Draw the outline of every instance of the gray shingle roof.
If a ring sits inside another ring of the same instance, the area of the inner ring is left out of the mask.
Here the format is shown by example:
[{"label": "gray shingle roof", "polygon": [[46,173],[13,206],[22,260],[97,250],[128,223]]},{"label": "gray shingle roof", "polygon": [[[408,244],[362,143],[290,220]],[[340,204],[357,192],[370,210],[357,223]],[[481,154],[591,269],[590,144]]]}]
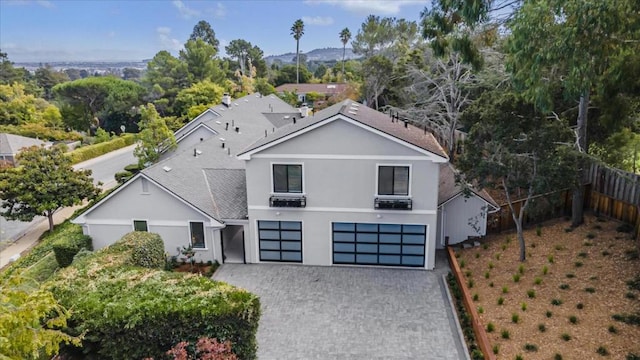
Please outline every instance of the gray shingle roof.
[{"label": "gray shingle roof", "polygon": [[[456,171],[452,165],[448,163],[440,164],[439,178],[438,207],[464,191],[462,188],[455,180]],[[478,190],[474,187],[470,187],[470,190],[477,196],[481,198],[498,209],[499,207],[492,197],[484,190]]]},{"label": "gray shingle roof", "polygon": [[15,155],[23,148],[34,146],[51,145],[51,143],[40,140],[22,136],[12,134],[4,133],[0,133],[0,154],[5,155]]},{"label": "gray shingle roof", "polygon": [[447,154],[437,141],[432,134],[416,127],[415,126],[392,120],[389,116],[360,104],[351,100],[345,100],[320,111],[309,117],[303,118],[294,125],[284,127],[265,137],[252,144],[241,153],[245,153],[256,149],[306,128],[319,123],[339,114],[404,141],[446,159],[448,158]]},{"label": "gray shingle roof", "polygon": [[[261,137],[273,132],[274,125],[265,114],[280,114],[297,114],[297,110],[274,95],[262,96],[253,94],[232,101],[231,107],[221,110],[222,105],[211,108],[221,115],[211,117],[202,121],[219,133],[191,147],[180,150],[157,163],[141,171],[146,175],[189,203],[217,220],[232,219],[247,219],[246,196],[245,161],[237,159],[236,154]],[[225,130],[227,121],[230,129]],[[236,127],[240,128],[238,132],[234,131]]]}]

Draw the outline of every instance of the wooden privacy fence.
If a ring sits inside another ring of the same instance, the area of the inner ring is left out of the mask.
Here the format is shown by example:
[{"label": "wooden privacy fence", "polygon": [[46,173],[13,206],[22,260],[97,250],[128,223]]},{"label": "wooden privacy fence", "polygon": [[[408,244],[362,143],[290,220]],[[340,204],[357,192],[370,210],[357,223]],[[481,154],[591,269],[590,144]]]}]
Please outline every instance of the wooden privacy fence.
[{"label": "wooden privacy fence", "polygon": [[[634,225],[636,238],[640,240],[640,175],[633,174],[601,165],[593,164],[585,175],[586,184],[584,188],[585,208],[592,209],[595,213],[607,216]],[[536,211],[525,212],[523,227],[551,219],[571,215],[572,191],[566,190],[558,192],[539,196],[535,198],[537,207]],[[508,204],[501,204],[500,211],[488,215],[487,233],[496,233],[516,228]],[[517,213],[526,200],[514,201],[514,208]]]}]

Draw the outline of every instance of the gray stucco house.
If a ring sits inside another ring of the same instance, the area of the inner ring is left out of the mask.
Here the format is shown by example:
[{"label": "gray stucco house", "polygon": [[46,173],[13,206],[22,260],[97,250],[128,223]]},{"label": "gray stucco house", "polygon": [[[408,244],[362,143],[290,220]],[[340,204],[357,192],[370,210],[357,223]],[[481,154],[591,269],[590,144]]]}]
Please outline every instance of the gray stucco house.
[{"label": "gray stucco house", "polygon": [[109,245],[129,231],[140,230],[159,233],[165,242],[167,254],[177,255],[176,248],[190,244],[196,249],[198,259],[245,263],[282,262],[316,265],[373,265],[433,269],[439,231],[440,170],[448,161],[446,153],[431,134],[350,100],[344,101],[306,117],[274,95],[264,96],[254,94],[233,101],[227,97],[222,104],[211,108],[176,132],[178,150],[165,156],[163,160],[144,170],[74,220],[92,238],[96,249]]},{"label": "gray stucco house", "polygon": [[52,144],[51,142],[47,142],[37,139],[6,133],[0,133],[0,161],[6,162],[12,165],[15,165],[15,160],[17,155],[22,149],[34,146],[41,147],[41,146],[49,148]]}]

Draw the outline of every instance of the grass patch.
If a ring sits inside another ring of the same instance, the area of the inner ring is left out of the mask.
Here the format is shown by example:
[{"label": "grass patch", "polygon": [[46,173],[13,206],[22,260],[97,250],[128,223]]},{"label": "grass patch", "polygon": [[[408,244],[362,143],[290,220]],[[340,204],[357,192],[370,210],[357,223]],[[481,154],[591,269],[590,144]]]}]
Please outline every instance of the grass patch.
[{"label": "grass patch", "polygon": [[559,306],[562,305],[563,301],[559,299],[552,299],[551,302],[551,304],[555,306]]},{"label": "grass patch", "polygon": [[575,278],[575,274],[571,273],[568,273],[566,274],[566,278],[572,279],[570,278]]},{"label": "grass patch", "polygon": [[586,289],[585,287],[585,291],[588,293],[595,293],[596,289],[595,291],[595,288],[591,287],[587,287]]},{"label": "grass patch", "polygon": [[567,284],[562,283],[564,284],[559,285],[559,288],[563,290],[566,290],[570,288],[571,287]]},{"label": "grass patch", "polygon": [[606,347],[603,346],[599,346],[595,353],[597,353],[602,356],[606,356],[609,355],[609,352]]},{"label": "grass patch", "polygon": [[519,282],[521,277],[520,274],[514,274],[512,278],[513,278],[513,281],[517,283],[518,282]]},{"label": "grass patch", "polygon": [[527,304],[526,302],[522,302],[521,305],[521,309],[522,311],[526,311],[527,309]]},{"label": "grass patch", "polygon": [[567,333],[563,333],[562,335],[561,333],[561,339],[565,341],[569,341],[573,338]]},{"label": "grass patch", "polygon": [[582,310],[584,307],[585,306],[581,303],[578,303],[576,306],[576,307],[578,310]]},{"label": "grass patch", "polygon": [[617,334],[618,332],[617,328],[615,326],[611,325],[608,327],[608,331],[613,334]]},{"label": "grass patch", "polygon": [[640,291],[640,276],[636,276],[636,278],[627,281],[626,284],[630,290],[635,290]]},{"label": "grass patch", "polygon": [[574,264],[575,267],[578,268],[582,267],[584,265],[583,262],[579,261],[576,261]]},{"label": "grass patch", "polygon": [[586,235],[587,238],[590,239],[594,239],[596,236],[596,234],[592,232],[588,232]]},{"label": "grass patch", "polygon": [[502,293],[504,294],[508,293],[508,287],[504,286],[502,288]]},{"label": "grass patch", "polygon": [[510,338],[510,334],[508,330],[504,329],[501,332],[501,338],[505,339],[509,339]]},{"label": "grass patch", "polygon": [[512,322],[517,324],[519,321],[519,315],[515,313],[513,313],[511,318]]},{"label": "grass patch", "polygon": [[550,263],[554,263],[554,257],[553,255],[549,255],[547,258],[548,262]]},{"label": "grass patch", "polygon": [[570,322],[570,323],[575,324],[577,324],[578,320],[576,316],[572,315],[568,318]]},{"label": "grass patch", "polygon": [[538,325],[538,329],[540,332],[544,332],[546,331],[546,327],[544,323],[543,325],[542,323]]},{"label": "grass patch", "polygon": [[523,348],[525,349],[523,350],[530,352],[534,352],[538,351],[538,349],[537,345],[528,343],[526,343]]},{"label": "grass patch", "polygon": [[487,332],[491,333],[495,331],[495,325],[491,322],[488,323],[486,328]]},{"label": "grass patch", "polygon": [[547,311],[546,310],[545,315],[547,318],[551,318],[553,315],[554,314],[550,311]]},{"label": "grass patch", "polygon": [[580,252],[579,254],[578,252],[578,257],[585,258],[588,256],[586,252]]},{"label": "grass patch", "polygon": [[499,297],[497,303],[499,305],[503,305],[504,301],[504,298],[503,297]]},{"label": "grass patch", "polygon": [[530,288],[527,292],[527,296],[530,298],[535,298],[535,290],[531,289]]},{"label": "grass patch", "polygon": [[640,326],[640,314],[614,314],[611,319],[631,325]]},{"label": "grass patch", "polygon": [[534,284],[536,285],[540,285],[542,282],[542,278],[538,277],[537,276],[534,280]]}]

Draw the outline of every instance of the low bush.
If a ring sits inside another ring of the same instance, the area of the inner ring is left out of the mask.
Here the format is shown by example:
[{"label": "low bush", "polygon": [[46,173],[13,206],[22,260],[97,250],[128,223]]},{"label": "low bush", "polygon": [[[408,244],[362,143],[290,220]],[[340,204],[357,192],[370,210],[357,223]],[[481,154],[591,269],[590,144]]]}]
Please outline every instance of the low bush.
[{"label": "low bush", "polygon": [[552,299],[551,304],[555,306],[558,306],[562,304],[563,303],[562,300],[558,299]]},{"label": "low bush", "polygon": [[523,348],[527,351],[530,352],[534,352],[538,351],[538,349],[537,345],[533,344],[526,343]]},{"label": "low bush", "polygon": [[125,242],[130,242],[132,247],[131,256],[133,264],[141,267],[162,269],[164,266],[166,261],[164,251],[164,243],[159,234],[146,232],[135,231],[125,235],[120,241]]},{"label": "low bush", "polygon": [[82,135],[76,131],[69,132],[62,130],[53,129],[37,123],[27,123],[29,124],[13,125],[0,125],[0,133],[8,133],[33,138],[37,138],[42,140],[55,141],[63,141],[67,140],[72,141],[82,140]]},{"label": "low bush", "polygon": [[570,316],[569,317],[569,321],[573,324],[577,324],[578,320],[576,316],[572,315]]},{"label": "low bush", "polygon": [[141,170],[139,164],[135,163],[127,165],[124,168],[124,170],[135,174]]},{"label": "low bush", "polygon": [[550,311],[546,311],[545,315],[547,318],[551,318],[553,315],[554,314]]},{"label": "low bush", "polygon": [[562,335],[561,333],[561,339],[565,341],[570,341],[572,337],[567,333],[563,333]]},{"label": "low bush", "polygon": [[501,337],[504,339],[508,339],[510,338],[510,334],[508,330],[507,331],[506,329],[501,331]]},{"label": "low bush", "polygon": [[126,134],[109,141],[87,146],[82,147],[66,154],[70,157],[73,164],[88,160],[107,153],[133,144],[135,142],[135,138],[133,134]]},{"label": "low bush", "polygon": [[640,291],[640,276],[636,276],[635,278],[626,282],[627,285],[630,290],[636,290]]},{"label": "low bush", "polygon": [[599,355],[604,356],[610,355],[609,354],[609,352],[606,347],[600,345],[596,351]]},{"label": "low bush", "polygon": [[[55,275],[46,285],[63,307],[73,309],[66,332],[73,335],[85,334],[81,349],[66,347],[64,353],[81,358],[95,358],[126,359],[151,357],[162,358],[167,349],[182,341],[195,341],[202,337],[216,338],[223,342],[230,341],[233,345],[232,351],[243,359],[255,359],[257,346],[256,335],[260,313],[259,298],[246,291],[199,275],[172,272],[135,266],[133,254],[137,244],[129,237],[79,260]],[[159,266],[164,266],[164,256]]]},{"label": "low bush", "polygon": [[586,289],[585,287],[585,291],[589,293],[595,293],[596,289],[595,291],[595,288],[591,287],[587,287]]},{"label": "low bush", "polygon": [[128,171],[122,171],[114,174],[114,177],[117,182],[120,183],[120,184],[125,182],[134,175],[134,174]]},{"label": "low bush", "polygon": [[617,334],[618,332],[617,328],[615,326],[611,325],[608,327],[608,331],[613,334]]},{"label": "low bush", "polygon": [[640,314],[614,314],[613,316],[612,314],[612,319],[618,321],[631,325],[640,326]]},{"label": "low bush", "polygon": [[60,267],[67,267],[72,263],[76,254],[82,249],[92,250],[92,243],[90,237],[81,233],[77,233],[64,236],[59,238],[53,243],[52,248],[55,254],[56,261]]},{"label": "low bush", "polygon": [[527,291],[527,296],[530,298],[535,298],[535,290],[531,289]]},{"label": "low bush", "polygon": [[503,297],[499,297],[497,303],[499,305],[503,305],[504,301],[504,298]]},{"label": "low bush", "polygon": [[538,325],[538,329],[540,332],[544,332],[546,331],[546,327],[544,323],[543,325],[542,323]]},{"label": "low bush", "polygon": [[495,325],[491,322],[490,321],[487,325],[486,330],[487,328],[487,332],[491,333],[495,331]]}]

